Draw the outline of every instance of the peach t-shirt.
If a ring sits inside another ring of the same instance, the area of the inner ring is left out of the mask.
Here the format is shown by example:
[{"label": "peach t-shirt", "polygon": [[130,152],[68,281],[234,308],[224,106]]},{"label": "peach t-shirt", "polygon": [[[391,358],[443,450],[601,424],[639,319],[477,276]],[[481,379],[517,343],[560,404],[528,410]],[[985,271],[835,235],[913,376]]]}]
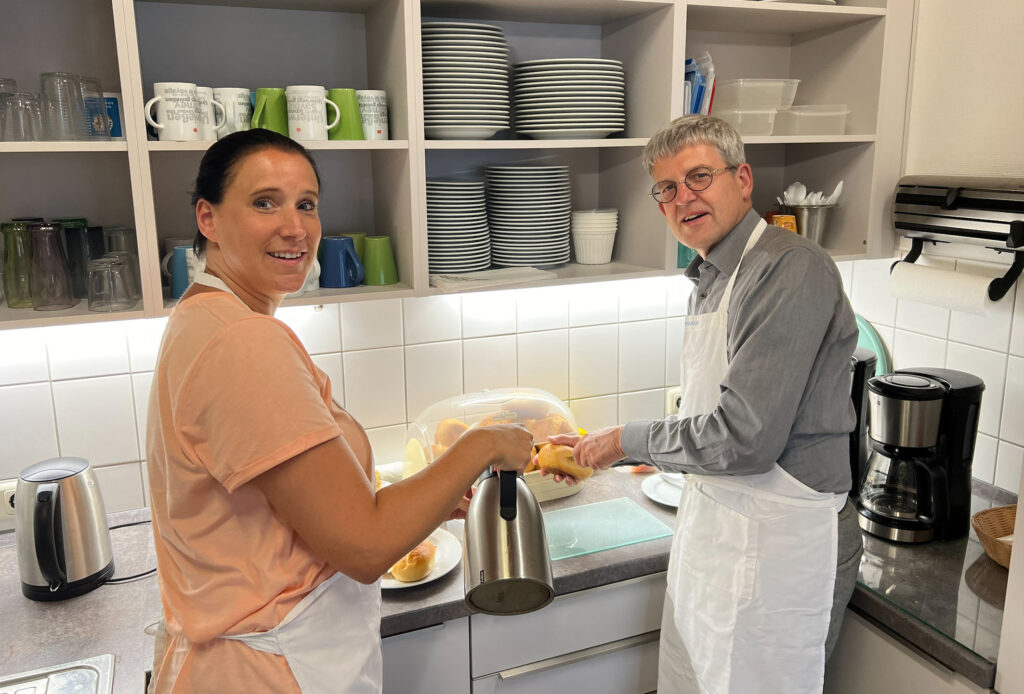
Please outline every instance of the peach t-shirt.
[{"label": "peach t-shirt", "polygon": [[313,362],[294,333],[280,321],[254,312],[226,292],[207,292],[185,299],[172,313],[164,333],[151,388],[147,434],[147,460],[159,580],[167,631],[167,645],[154,664],[155,691],[251,691],[251,682],[260,682],[264,691],[299,691],[284,658],[252,649],[243,643],[215,637],[265,631],[276,626],[307,593],[335,572],[275,515],[259,488],[247,483],[267,470],[323,442],[341,436],[371,478],[372,456],[364,430],[332,400],[330,379]]}]

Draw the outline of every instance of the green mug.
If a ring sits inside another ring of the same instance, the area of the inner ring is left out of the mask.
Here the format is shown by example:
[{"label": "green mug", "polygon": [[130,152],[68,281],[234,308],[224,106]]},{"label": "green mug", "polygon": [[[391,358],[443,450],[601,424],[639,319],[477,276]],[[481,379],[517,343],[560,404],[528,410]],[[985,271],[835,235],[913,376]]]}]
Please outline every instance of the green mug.
[{"label": "green mug", "polygon": [[366,236],[364,266],[365,274],[363,283],[367,285],[390,285],[398,282],[398,275],[389,236]]},{"label": "green mug", "polygon": [[340,116],[337,124],[328,131],[328,140],[364,140],[362,121],[355,89],[339,88],[328,89],[327,99],[335,104],[338,108]]},{"label": "green mug", "polygon": [[344,232],[336,234],[339,236],[348,237],[353,239],[355,250],[361,262],[365,262],[365,251],[367,234],[363,232]]},{"label": "green mug", "polygon": [[251,121],[251,128],[264,128],[286,136],[289,136],[287,113],[287,100],[285,88],[258,88],[256,92],[254,109]]}]

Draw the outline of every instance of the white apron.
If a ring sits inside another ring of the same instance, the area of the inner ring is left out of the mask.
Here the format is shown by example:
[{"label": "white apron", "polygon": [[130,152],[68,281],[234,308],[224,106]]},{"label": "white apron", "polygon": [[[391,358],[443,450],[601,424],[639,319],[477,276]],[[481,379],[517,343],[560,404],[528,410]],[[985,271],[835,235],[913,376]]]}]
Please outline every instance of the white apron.
[{"label": "white apron", "polygon": [[[658,689],[659,694],[709,693],[720,694],[798,694],[822,691],[825,659],[824,648],[830,621],[837,559],[838,514],[847,496],[812,491],[774,463],[771,470],[760,475],[726,476],[687,475],[678,511],[669,564],[660,642]],[[681,366],[681,417],[712,413],[720,401],[720,385],[728,368],[727,309],[739,268],[737,264],[716,312],[685,317]],[[757,242],[767,225],[761,220],[749,238],[740,260]]]},{"label": "white apron", "polygon": [[[380,633],[380,616],[381,594],[379,581],[369,585],[362,584],[341,573],[336,573],[318,586],[301,600],[276,627],[271,630],[240,635],[226,635],[219,638],[239,641],[256,650],[284,656],[303,694],[380,694],[382,687],[382,667]],[[204,272],[198,272],[194,282],[233,293],[221,279]]]}]

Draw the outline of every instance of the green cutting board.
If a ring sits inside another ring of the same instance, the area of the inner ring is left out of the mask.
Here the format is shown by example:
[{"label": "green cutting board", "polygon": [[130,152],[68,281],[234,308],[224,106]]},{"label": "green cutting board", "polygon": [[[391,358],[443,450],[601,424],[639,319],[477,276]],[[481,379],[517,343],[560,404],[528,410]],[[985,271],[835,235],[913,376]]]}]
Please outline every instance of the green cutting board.
[{"label": "green cutting board", "polygon": [[551,561],[588,554],[673,535],[672,529],[628,498],[615,499],[548,512],[543,514]]}]

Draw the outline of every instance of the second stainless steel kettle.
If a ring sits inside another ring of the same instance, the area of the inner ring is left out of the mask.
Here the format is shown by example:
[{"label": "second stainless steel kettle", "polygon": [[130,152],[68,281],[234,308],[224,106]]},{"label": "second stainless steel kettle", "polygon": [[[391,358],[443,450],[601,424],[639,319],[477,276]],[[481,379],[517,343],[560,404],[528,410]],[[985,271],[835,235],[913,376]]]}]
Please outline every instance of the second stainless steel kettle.
[{"label": "second stainless steel kettle", "polygon": [[538,503],[524,480],[511,471],[496,473],[491,471],[480,483],[468,509],[465,526],[464,551],[464,574],[466,599],[470,606],[483,613],[497,615],[511,615],[527,613],[544,607],[554,598],[554,591],[550,558],[542,514]]}]

